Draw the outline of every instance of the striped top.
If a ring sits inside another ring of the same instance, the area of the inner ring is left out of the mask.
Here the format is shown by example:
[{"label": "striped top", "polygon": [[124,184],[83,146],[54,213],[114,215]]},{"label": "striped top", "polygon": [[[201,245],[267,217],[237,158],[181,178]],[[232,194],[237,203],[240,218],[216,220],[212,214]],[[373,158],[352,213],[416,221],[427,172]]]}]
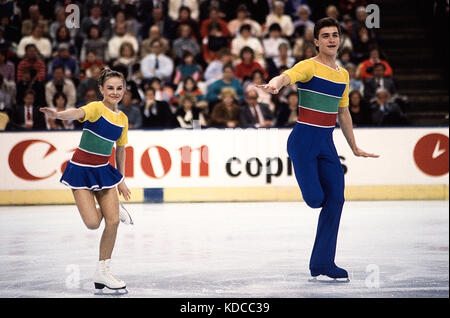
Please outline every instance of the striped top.
[{"label": "striped top", "polygon": [[290,84],[297,83],[299,98],[299,111],[298,122],[314,126],[326,128],[335,127],[338,111],[338,107],[347,107],[349,103],[348,91],[349,89],[349,76],[347,71],[341,67],[337,70],[330,67],[317,61],[313,58],[298,62],[290,69],[283,73],[288,75],[290,79]]},{"label": "striped top", "polygon": [[85,117],[78,121],[85,122],[80,143],[72,157],[71,162],[78,165],[87,166],[102,166],[108,163],[115,141],[119,147],[127,145],[128,120],[127,116],[121,111],[117,113],[109,109],[101,102],[92,102],[80,108],[85,111]]}]

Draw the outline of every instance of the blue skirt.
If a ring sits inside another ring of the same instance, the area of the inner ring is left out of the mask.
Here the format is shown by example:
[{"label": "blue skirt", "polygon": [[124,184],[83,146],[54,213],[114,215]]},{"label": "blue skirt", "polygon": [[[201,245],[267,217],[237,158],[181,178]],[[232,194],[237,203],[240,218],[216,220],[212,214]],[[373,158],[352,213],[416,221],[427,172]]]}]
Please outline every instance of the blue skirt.
[{"label": "blue skirt", "polygon": [[83,189],[97,191],[114,187],[122,181],[124,177],[119,171],[109,164],[97,167],[83,166],[75,164],[69,161],[63,174],[60,180],[61,183],[73,189]]}]

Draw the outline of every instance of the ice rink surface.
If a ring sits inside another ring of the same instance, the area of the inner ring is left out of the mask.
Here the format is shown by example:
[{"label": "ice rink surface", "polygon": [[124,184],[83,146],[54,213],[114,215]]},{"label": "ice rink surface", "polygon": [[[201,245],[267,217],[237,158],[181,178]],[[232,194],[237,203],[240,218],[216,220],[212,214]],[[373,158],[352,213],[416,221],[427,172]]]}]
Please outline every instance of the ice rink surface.
[{"label": "ice rink surface", "polygon": [[[449,297],[449,201],[396,201],[392,202],[346,202],[341,221],[336,259],[336,264],[348,270],[351,282],[339,283],[327,281],[311,282],[308,266],[314,238],[319,210],[309,209],[304,202],[130,204],[126,205],[134,218],[135,226],[120,225],[112,262],[112,273],[127,283],[129,294],[120,297],[191,298],[312,297]],[[19,207],[0,207],[0,297],[109,297],[95,295],[91,278],[95,270],[99,241],[103,226],[93,231],[85,228],[75,206],[23,206]]]}]

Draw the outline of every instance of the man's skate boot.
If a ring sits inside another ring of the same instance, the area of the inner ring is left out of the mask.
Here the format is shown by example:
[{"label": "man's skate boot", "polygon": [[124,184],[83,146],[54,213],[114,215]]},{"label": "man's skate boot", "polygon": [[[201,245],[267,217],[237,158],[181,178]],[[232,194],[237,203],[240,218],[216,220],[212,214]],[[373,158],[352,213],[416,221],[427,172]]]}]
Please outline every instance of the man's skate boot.
[{"label": "man's skate boot", "polygon": [[125,282],[114,277],[110,272],[110,259],[98,261],[96,271],[94,274],[93,278],[95,289],[101,290],[105,287],[112,290],[126,290],[126,284]]},{"label": "man's skate boot", "polygon": [[314,278],[320,275],[324,275],[335,280],[340,279],[344,279],[343,282],[348,282],[349,280],[348,276],[348,272],[344,269],[335,265],[330,267],[324,268],[326,267],[318,268],[310,268],[311,276]]},{"label": "man's skate boot", "polygon": [[119,204],[119,217],[120,221],[127,225],[132,225],[134,224],[130,214],[128,211],[120,201]]}]

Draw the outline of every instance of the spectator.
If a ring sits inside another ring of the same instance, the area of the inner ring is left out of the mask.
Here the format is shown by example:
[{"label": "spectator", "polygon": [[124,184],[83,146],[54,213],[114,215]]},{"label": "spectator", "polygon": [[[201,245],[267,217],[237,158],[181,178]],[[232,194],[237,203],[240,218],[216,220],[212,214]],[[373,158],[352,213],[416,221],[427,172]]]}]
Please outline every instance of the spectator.
[{"label": "spectator", "polygon": [[376,63],[373,67],[373,77],[369,78],[364,81],[364,95],[367,100],[371,101],[375,97],[377,89],[383,88],[387,90],[391,96],[396,94],[396,89],[394,81],[391,77],[386,77],[384,74],[386,73],[385,69],[385,65],[381,63]]},{"label": "spectator", "polygon": [[124,94],[122,101],[118,108],[119,108],[119,110],[123,111],[128,118],[129,129],[130,128],[141,128],[142,124],[142,115],[139,106],[133,104],[132,101],[132,92],[127,90]]},{"label": "spectator", "polygon": [[[70,130],[74,129],[74,124],[73,120],[65,120],[47,118],[47,125],[50,129],[55,130]],[[53,97],[53,105],[55,105],[56,111],[62,111],[66,110],[67,102],[67,98],[64,93],[57,92]]]},{"label": "spectator", "polygon": [[27,90],[24,96],[23,102],[19,103],[13,110],[11,117],[11,126],[13,130],[47,130],[45,115],[41,112],[39,110],[40,105],[35,104],[35,92],[32,90]]},{"label": "spectator", "polygon": [[30,36],[32,34],[34,27],[39,25],[42,29],[42,31],[44,35],[48,35],[49,31],[49,21],[44,18],[41,14],[38,5],[31,5],[28,10],[29,14],[29,19],[25,19],[22,23],[22,27],[21,31],[22,37]]},{"label": "spectator", "polygon": [[334,20],[340,21],[340,13],[336,6],[332,4],[326,7],[325,13],[326,17],[330,17],[336,19]]},{"label": "spectator", "polygon": [[241,50],[245,47],[250,47],[253,51],[254,58],[261,66],[265,67],[266,63],[264,59],[264,49],[259,39],[251,35],[251,27],[249,24],[245,24],[240,27],[239,35],[234,38],[231,43],[231,51],[235,59],[241,56]]},{"label": "spectator", "polygon": [[314,29],[309,27],[305,29],[304,36],[302,37],[297,38],[294,43],[294,46],[292,54],[295,59],[297,60],[301,60],[305,59],[303,55],[304,53],[304,48],[307,46],[311,46],[315,48],[314,39]]},{"label": "spectator", "polygon": [[250,25],[251,29],[251,35],[257,37],[262,36],[262,28],[260,24],[254,20],[249,17],[249,14],[245,5],[242,4],[238,6],[236,13],[236,18],[230,21],[227,25],[231,36],[234,37],[238,36],[240,34],[240,30],[243,25],[246,24]]},{"label": "spectator", "polygon": [[173,40],[175,35],[174,29],[175,25],[174,21],[164,13],[162,6],[155,6],[152,10],[151,16],[143,23],[141,30],[141,36],[144,40],[149,32],[150,27],[154,25],[158,26],[161,36],[169,40]]},{"label": "spectator", "polygon": [[264,73],[260,70],[256,70],[252,73],[251,77],[251,81],[246,83],[244,86],[244,91],[247,92],[250,90],[254,90],[257,92],[258,98],[258,103],[263,103],[269,105],[270,110],[273,112],[275,111],[275,105],[272,101],[272,94],[266,92],[257,86],[259,85],[263,85],[265,82],[265,77]]},{"label": "spectator", "polygon": [[208,37],[210,33],[210,24],[212,23],[221,25],[220,26],[220,30],[222,33],[224,37],[228,37],[231,35],[226,21],[220,18],[220,12],[218,8],[213,6],[214,7],[210,7],[209,12],[209,18],[202,21],[201,23],[200,34],[202,38]]},{"label": "spectator", "polygon": [[289,15],[285,14],[285,6],[283,1],[275,1],[273,4],[273,12],[268,15],[266,19],[265,26],[269,26],[276,23],[281,27],[281,36],[287,38],[293,35],[294,31],[294,27],[293,24],[292,19]]},{"label": "spectator", "polygon": [[119,50],[119,54],[118,58],[113,64],[114,66],[121,65],[125,66],[129,70],[128,72],[129,74],[133,66],[137,61],[137,53],[134,48],[132,44],[128,42],[123,42],[120,47]]},{"label": "spectator", "polygon": [[169,1],[169,5],[168,11],[169,15],[172,20],[177,20],[179,17],[180,8],[185,7],[189,8],[192,19],[197,20],[199,19],[199,5],[197,0],[185,0],[183,1]]},{"label": "spectator", "polygon": [[23,81],[23,74],[24,70],[30,67],[36,71],[36,80],[41,82],[45,82],[46,72],[46,68],[44,63],[38,56],[38,50],[35,44],[30,43],[25,46],[25,56],[23,60],[19,62],[17,69],[17,81]]},{"label": "spectator", "polygon": [[363,126],[367,126],[371,124],[371,120],[370,107],[359,91],[355,90],[350,90],[349,97],[349,109],[352,119],[353,125],[354,127]]},{"label": "spectator", "polygon": [[83,80],[88,77],[92,77],[92,67],[95,65],[99,67],[100,69],[104,67],[104,64],[102,60],[97,59],[97,57],[95,51],[90,51],[86,54],[86,58],[82,63],[80,69],[80,80]]},{"label": "spectator", "polygon": [[199,28],[198,20],[194,20],[191,16],[191,10],[189,7],[185,6],[181,6],[178,13],[178,17],[175,22],[175,30],[178,30],[180,25],[185,24],[189,25],[191,29],[192,34],[195,39],[195,40],[200,41],[201,39]]},{"label": "spectator", "polygon": [[390,101],[390,94],[385,88],[381,88],[376,91],[376,96],[375,101],[371,105],[371,121],[375,126],[380,126],[408,125],[408,120],[406,116],[401,109],[399,105],[392,101]]},{"label": "spectator", "polygon": [[297,123],[298,117],[298,93],[294,91],[290,91],[287,96],[287,103],[281,103],[279,108],[277,109],[276,120],[276,127],[293,127]]},{"label": "spectator", "polygon": [[191,77],[196,81],[200,80],[201,74],[201,68],[198,64],[194,64],[194,57],[192,53],[188,51],[185,51],[182,60],[182,64],[178,65],[176,69],[176,71],[173,82],[176,86],[177,85],[187,77]]},{"label": "spectator", "polygon": [[356,66],[352,63],[347,63],[345,67],[349,74],[349,91],[351,91],[355,90],[361,93],[362,94],[364,94],[364,85],[362,81],[357,78],[356,77]]},{"label": "spectator", "polygon": [[42,26],[36,24],[33,28],[31,35],[23,37],[20,41],[17,48],[17,55],[19,58],[23,58],[25,54],[25,47],[29,44],[35,44],[36,48],[39,50],[39,54],[45,59],[50,58],[52,51],[51,41],[43,36]]},{"label": "spectator", "polygon": [[[10,43],[14,43],[14,46],[18,44],[21,38],[20,26],[18,26],[14,23],[10,21],[10,16],[6,15],[4,12],[0,12],[0,29],[2,33],[2,39],[4,36],[4,41],[6,42],[2,45],[3,47],[6,43],[8,49],[9,49]],[[6,48],[1,48],[4,49]]]},{"label": "spectator", "polygon": [[202,43],[202,47],[203,59],[207,64],[212,61],[217,59],[217,54],[220,49],[224,47],[230,47],[229,38],[222,31],[222,27],[219,23],[215,22],[211,22],[208,26],[208,32],[209,32],[207,36],[203,38]]},{"label": "spectator", "polygon": [[303,49],[302,56],[304,61],[305,60],[313,57],[317,54],[315,46],[308,44],[304,46]]},{"label": "spectator", "polygon": [[293,22],[294,34],[295,38],[299,38],[303,37],[306,29],[313,29],[315,24],[314,23],[314,22],[310,20],[311,11],[308,5],[304,4],[303,4],[298,7],[297,11],[298,19]]},{"label": "spectator", "polygon": [[145,98],[140,107],[142,116],[142,128],[166,128],[177,127],[178,125],[174,116],[169,108],[169,106],[166,102],[162,101],[157,101],[155,98],[155,91],[152,87],[148,87],[145,91]]},{"label": "spectator", "polygon": [[98,80],[101,73],[101,69],[98,65],[94,64],[90,69],[90,75],[80,82],[80,83],[77,87],[77,105],[85,105],[88,103],[85,99],[85,95],[88,90],[94,90],[96,99],[95,100],[102,100],[102,95],[100,92],[98,85]]},{"label": "spectator", "polygon": [[103,38],[99,27],[96,25],[91,25],[88,31],[87,38],[83,42],[83,43],[80,55],[80,60],[83,61],[86,59],[86,53],[93,51],[98,59],[104,62],[109,60],[108,49],[108,43],[104,37]]},{"label": "spectator", "polygon": [[239,101],[242,100],[243,94],[242,86],[239,80],[234,77],[234,70],[232,64],[228,64],[223,67],[223,78],[216,81],[209,86],[207,92],[206,99],[209,103],[210,107],[214,107],[218,100],[223,88],[226,87],[231,87],[235,93]]},{"label": "spectator", "polygon": [[162,44],[160,40],[154,40],[151,44],[152,52],[143,58],[141,62],[141,70],[142,74],[145,79],[149,79],[154,77],[158,77],[165,81],[170,81],[173,72],[174,66],[172,59],[162,53]]},{"label": "spectator", "polygon": [[45,93],[45,87],[43,83],[36,80],[36,70],[31,67],[28,68],[24,69],[21,80],[17,82],[16,87],[17,92],[16,99],[17,104],[21,104],[24,102],[25,92],[31,89],[35,92],[35,105],[42,107],[46,106]]},{"label": "spectator", "polygon": [[258,94],[256,90],[251,89],[246,92],[246,103],[241,107],[240,112],[240,121],[241,127],[247,128],[249,127],[262,128],[273,127],[273,114],[267,105],[262,103],[258,103]]},{"label": "spectator", "polygon": [[154,25],[149,28],[148,33],[148,38],[144,39],[141,44],[141,58],[145,57],[146,56],[152,52],[151,47],[151,43],[155,40],[159,40],[161,43],[162,47],[161,52],[165,54],[166,55],[170,55],[170,44],[168,40],[161,35],[160,29],[158,25]]},{"label": "spectator", "polygon": [[231,87],[223,87],[220,93],[219,97],[219,101],[214,107],[211,116],[209,125],[215,127],[227,127],[232,128],[240,126],[240,109],[236,102],[237,96],[235,90]]},{"label": "spectator", "polygon": [[61,45],[66,45],[68,48],[70,54],[73,58],[77,58],[78,54],[78,51],[76,47],[75,42],[71,37],[69,30],[66,26],[62,25],[64,26],[59,27],[56,33],[56,36],[52,43],[52,50],[53,52],[52,57],[54,57],[58,55],[58,47]]},{"label": "spectator", "polygon": [[138,52],[139,46],[138,42],[135,36],[126,32],[126,24],[122,22],[117,24],[115,28],[115,32],[113,37],[108,41],[108,53],[110,60],[114,60],[119,58],[120,48],[122,44],[127,42],[131,44],[133,48],[134,52]]},{"label": "spectator", "polygon": [[158,101],[163,101],[167,103],[169,103],[173,96],[174,95],[173,90],[170,86],[166,85],[163,85],[162,81],[159,78],[155,77],[153,77],[146,86],[149,86],[153,88],[155,92],[155,100]]},{"label": "spectator", "polygon": [[45,86],[45,92],[46,100],[48,107],[56,107],[53,103],[53,96],[57,93],[55,92],[60,92],[65,94],[67,98],[67,108],[71,108],[75,107],[76,99],[76,90],[74,85],[72,81],[65,77],[64,66],[57,66],[53,68],[53,75],[52,80],[48,82]]},{"label": "spectator", "polygon": [[178,103],[180,98],[184,95],[187,94],[192,96],[196,98],[196,106],[201,108],[204,109],[208,106],[208,104],[205,99],[205,97],[202,91],[198,88],[197,83],[192,77],[188,76],[183,81],[183,85],[181,89],[177,92],[176,92],[172,101],[174,103]]},{"label": "spectator", "polygon": [[115,16],[114,20],[113,29],[115,29],[118,24],[124,23],[126,29],[125,33],[128,34],[132,35],[133,37],[137,37],[138,35],[139,29],[139,25],[136,19],[134,18],[130,18],[124,10],[117,10],[114,15]]},{"label": "spectator", "polygon": [[278,55],[278,49],[280,44],[283,43],[289,44],[288,40],[282,37],[281,38],[282,33],[280,25],[277,23],[275,23],[269,26],[269,37],[263,40],[263,46],[265,54],[265,58],[267,59],[275,57]]},{"label": "spectator", "polygon": [[176,58],[180,60],[183,59],[183,55],[185,51],[189,52],[195,57],[199,56],[201,52],[201,49],[195,38],[193,37],[191,28],[189,24],[181,24],[179,27],[179,36],[173,43],[173,49]]},{"label": "spectator", "polygon": [[361,62],[358,68],[357,72],[358,76],[361,80],[365,80],[374,77],[373,70],[375,63],[380,63],[384,65],[385,70],[384,71],[384,76],[386,77],[393,76],[393,71],[389,63],[385,60],[380,58],[380,53],[378,47],[373,47],[370,51],[369,58]]},{"label": "spectator", "polygon": [[179,98],[179,106],[175,114],[177,120],[180,128],[185,128],[203,127],[207,126],[207,124],[204,116],[201,109],[196,106],[196,98],[189,94],[185,94]]},{"label": "spectator", "polygon": [[231,52],[229,48],[221,48],[217,53],[217,60],[213,60],[212,62],[208,64],[207,68],[205,70],[204,77],[207,86],[208,86],[217,80],[221,79],[223,75],[223,66],[227,64],[231,64],[233,59]]},{"label": "spectator", "polygon": [[102,15],[102,9],[99,4],[95,4],[89,9],[90,15],[83,18],[81,22],[81,37],[88,38],[92,26],[94,25],[98,27],[99,32],[104,39],[109,39],[111,36],[111,25],[110,21],[106,15]]},{"label": "spectator", "polygon": [[[126,20],[133,21],[133,24],[138,23],[136,19],[137,15],[137,6],[136,2],[138,2],[139,1],[123,0],[119,0],[117,1],[113,1],[112,10],[111,10],[117,22],[117,14],[120,13],[124,15]],[[134,34],[135,36],[138,34]]]},{"label": "spectator", "polygon": [[9,115],[11,114],[13,106],[15,103],[15,84],[14,82],[10,82],[5,79],[4,78],[2,74],[0,72],[0,112],[5,112]]},{"label": "spectator", "polygon": [[78,63],[76,59],[71,57],[69,51],[69,47],[66,43],[61,43],[58,47],[58,55],[50,62],[50,66],[48,71],[51,75],[53,72],[53,68],[61,66],[64,70],[65,76],[69,78],[76,78],[78,81],[79,71]]},{"label": "spectator", "polygon": [[[353,43],[354,42],[359,38],[358,34],[361,27],[365,28],[366,24],[367,14],[365,6],[361,5],[356,8],[355,11],[356,20],[353,20],[352,25],[352,30],[351,35]],[[366,29],[369,40],[372,41],[376,40],[376,35],[374,30],[372,30]]]},{"label": "spectator", "polygon": [[245,0],[241,2],[241,3],[245,4],[248,11],[251,15],[251,18],[256,21],[261,25],[265,24],[266,18],[270,12],[269,3],[267,0]]},{"label": "spectator", "polygon": [[269,77],[271,78],[277,76],[279,68],[283,66],[290,68],[294,65],[296,61],[295,60],[290,54],[291,51],[288,43],[281,43],[278,48],[279,53],[278,56],[276,56],[268,60],[268,67]]},{"label": "spectator", "polygon": [[246,46],[241,49],[240,54],[240,63],[236,65],[234,74],[236,78],[243,82],[248,80],[251,78],[252,74],[255,70],[261,70],[264,75],[265,80],[268,75],[264,68],[256,60],[255,62],[255,57],[253,49]]},{"label": "spectator", "polygon": [[[65,11],[64,7],[61,7],[56,10],[55,17],[55,21],[54,21],[50,24],[49,31],[49,35],[52,40],[55,41],[57,36],[58,31],[61,27],[66,25],[66,18]],[[74,40],[77,35],[77,29],[75,28],[69,28],[71,29],[66,29],[68,30],[70,34],[70,38]]]},{"label": "spectator", "polygon": [[[15,51],[12,44],[9,40],[5,39],[4,35],[5,31],[4,27],[1,24],[0,27],[0,51],[4,51],[5,52],[9,55],[13,55],[13,51]],[[14,45],[15,47],[15,44]]]},{"label": "spectator", "polygon": [[356,62],[359,63],[369,58],[370,48],[376,45],[376,42],[369,37],[369,30],[364,26],[360,26],[357,32],[357,38],[353,43],[354,57]]},{"label": "spectator", "polygon": [[352,63],[352,50],[348,48],[342,48],[339,53],[339,56],[337,60],[336,58],[336,63],[338,66],[346,68],[348,63]]},{"label": "spectator", "polygon": [[15,75],[15,65],[11,62],[8,59],[7,52],[2,50],[1,52],[0,50],[0,72],[6,80],[15,82],[14,81],[16,80]]}]

